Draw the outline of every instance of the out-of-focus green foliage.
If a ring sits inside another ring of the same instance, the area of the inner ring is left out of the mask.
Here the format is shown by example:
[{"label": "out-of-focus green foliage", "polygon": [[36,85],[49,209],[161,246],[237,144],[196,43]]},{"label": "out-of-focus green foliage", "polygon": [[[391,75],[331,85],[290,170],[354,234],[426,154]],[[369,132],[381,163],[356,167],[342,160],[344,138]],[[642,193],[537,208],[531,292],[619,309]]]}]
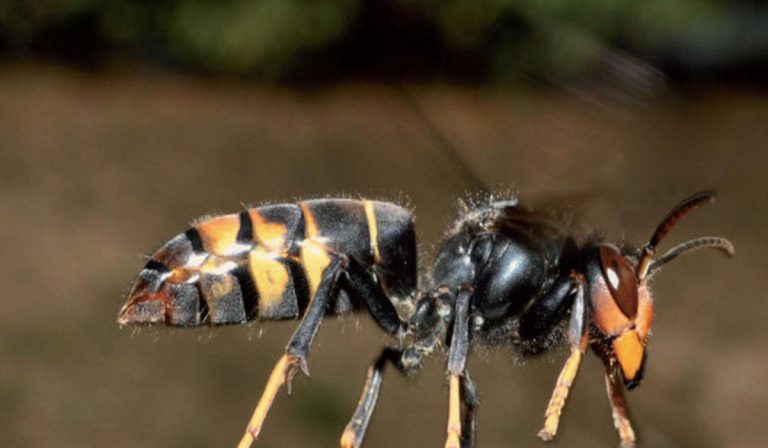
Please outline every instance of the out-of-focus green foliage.
[{"label": "out-of-focus green foliage", "polygon": [[221,69],[239,72],[255,71],[269,75],[279,74],[300,52],[327,46],[340,38],[354,18],[357,3],[351,0],[275,0],[222,2],[193,0],[179,4],[169,23],[169,43],[179,56],[212,70]]},{"label": "out-of-focus green foliage", "polygon": [[[729,35],[711,35],[724,30],[723,24],[733,25],[747,13],[745,3],[720,0],[699,1],[695,0],[652,0],[641,2],[626,0],[585,0],[576,2],[564,0],[398,0],[401,4],[418,9],[437,25],[449,46],[470,47],[486,52],[491,76],[505,78],[516,73],[539,75],[545,74],[549,77],[569,77],[585,71],[605,48],[619,45],[623,50],[648,55],[663,53],[686,37],[698,33],[706,35],[718,40]],[[764,25],[768,31],[768,19]],[[766,45],[763,54],[768,54]],[[767,32],[760,37],[768,37]],[[764,11],[767,20],[768,11]]]},{"label": "out-of-focus green foliage", "polygon": [[[225,0],[0,0],[0,51],[7,55],[22,56],[42,54],[66,59],[80,56],[99,61],[119,56],[208,71],[278,78],[297,69],[313,71],[313,62],[343,70],[371,62],[378,55],[365,53],[383,50],[388,42],[397,43],[388,58],[389,64],[408,64],[410,55],[398,61],[398,54],[412,47],[419,47],[425,37],[429,40],[427,65],[450,76],[458,64],[472,63],[474,68],[457,70],[485,79],[504,79],[524,75],[568,78],[587,70],[607,45],[646,57],[667,53],[682,41],[706,42],[713,52],[747,52],[748,57],[768,55],[768,30],[768,25],[751,27],[754,35],[746,39],[735,39],[741,20],[758,10],[768,19],[767,11],[744,1],[651,0],[640,2],[625,0],[586,0],[577,2],[562,0]],[[396,26],[404,19],[423,33],[404,33]],[[732,47],[750,41],[747,51]],[[365,34],[366,29],[374,29],[382,35]]]},{"label": "out-of-focus green foliage", "polygon": [[[40,47],[56,49],[67,44],[66,40],[72,39],[71,45],[88,47],[78,38],[89,37],[95,39],[101,48],[140,56],[149,53],[185,66],[213,71],[277,75],[302,52],[331,45],[343,36],[348,27],[354,20],[358,3],[352,0],[261,0],[255,1],[233,0],[104,0],[0,0],[0,37],[8,53],[33,53]],[[49,42],[58,38],[65,41]]]}]

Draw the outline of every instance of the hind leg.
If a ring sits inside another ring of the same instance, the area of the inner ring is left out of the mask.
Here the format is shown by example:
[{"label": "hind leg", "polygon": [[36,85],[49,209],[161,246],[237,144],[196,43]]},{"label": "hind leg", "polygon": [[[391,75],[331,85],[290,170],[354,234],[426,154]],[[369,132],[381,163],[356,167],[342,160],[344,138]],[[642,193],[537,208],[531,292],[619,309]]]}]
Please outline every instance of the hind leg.
[{"label": "hind leg", "polygon": [[479,405],[479,397],[475,383],[471,379],[468,371],[465,370],[461,380],[461,397],[465,407],[465,412],[462,429],[461,444],[461,448],[473,448],[475,445],[476,419],[477,409]]},{"label": "hind leg", "polygon": [[392,363],[400,372],[411,373],[420,367],[423,358],[431,353],[434,349],[445,337],[445,322],[438,316],[436,303],[440,300],[439,294],[428,294],[420,300],[413,315],[408,322],[408,327],[416,336],[416,340],[410,345],[402,350],[390,348],[384,348],[378,358],[369,368],[366,382],[357,407],[341,438],[341,448],[358,448],[361,444],[365,435],[369,422],[375,408],[387,363]]},{"label": "hind leg", "polygon": [[383,377],[384,370],[387,363],[391,363],[400,370],[403,370],[401,361],[402,351],[391,348],[384,348],[375,362],[369,367],[366,382],[357,407],[342,435],[340,444],[342,448],[359,448],[362,442],[370,420],[376,405]]},{"label": "hind leg", "polygon": [[299,370],[309,375],[306,359],[312,342],[318,330],[328,304],[335,291],[338,276],[341,271],[342,258],[334,257],[324,272],[314,295],[310,302],[302,320],[289,343],[283,356],[279,359],[272,372],[243,437],[237,448],[248,448],[257,439],[268,412],[278,392],[283,385],[287,385],[289,392],[291,380]]}]

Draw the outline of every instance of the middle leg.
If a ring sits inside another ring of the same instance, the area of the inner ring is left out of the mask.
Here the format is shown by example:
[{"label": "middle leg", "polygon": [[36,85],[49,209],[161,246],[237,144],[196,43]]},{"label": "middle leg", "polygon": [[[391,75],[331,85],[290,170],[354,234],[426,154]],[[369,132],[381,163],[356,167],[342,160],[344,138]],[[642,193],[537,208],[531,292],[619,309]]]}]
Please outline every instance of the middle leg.
[{"label": "middle leg", "polygon": [[[462,428],[460,408],[461,387],[462,377],[466,377],[466,361],[469,349],[469,302],[472,292],[468,289],[460,291],[457,296],[454,316],[453,331],[449,351],[449,356],[447,369],[449,377],[449,410],[445,448],[461,448]],[[474,413],[474,407],[470,410]]]}]

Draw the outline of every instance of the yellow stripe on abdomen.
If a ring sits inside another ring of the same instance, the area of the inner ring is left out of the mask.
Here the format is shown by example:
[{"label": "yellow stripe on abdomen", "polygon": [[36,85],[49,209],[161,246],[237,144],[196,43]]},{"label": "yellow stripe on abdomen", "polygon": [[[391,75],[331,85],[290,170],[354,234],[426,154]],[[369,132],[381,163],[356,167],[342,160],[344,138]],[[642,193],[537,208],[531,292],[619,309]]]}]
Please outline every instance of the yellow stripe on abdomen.
[{"label": "yellow stripe on abdomen", "polygon": [[269,221],[260,214],[257,209],[249,209],[248,211],[252,224],[253,232],[255,241],[264,246],[269,251],[283,251],[286,244],[285,240],[287,232],[287,228],[285,224],[278,222]]},{"label": "yellow stripe on abdomen", "polygon": [[331,259],[325,246],[318,242],[313,240],[305,240],[301,250],[301,261],[306,275],[310,290],[310,297],[313,299],[322,279],[323,274],[330,263]]},{"label": "yellow stripe on abdomen", "polygon": [[240,220],[238,214],[230,214],[209,219],[198,223],[195,227],[198,232],[203,243],[203,248],[211,254],[218,255],[226,255],[230,253],[235,246],[240,226]]},{"label": "yellow stripe on abdomen", "polygon": [[280,261],[275,259],[261,248],[253,249],[249,254],[249,262],[250,272],[259,296],[259,314],[263,316],[269,316],[273,315],[286,297],[286,289],[289,285],[290,276],[289,267]]},{"label": "yellow stripe on abdomen", "polygon": [[375,213],[373,201],[365,200],[364,203],[365,214],[369,232],[371,249],[373,254],[374,262],[379,263],[381,259],[378,244],[378,233]]},{"label": "yellow stripe on abdomen", "polygon": [[312,211],[304,201],[300,205],[304,217],[305,225],[305,241],[302,243],[300,256],[310,289],[310,300],[314,300],[315,294],[318,289],[324,273],[331,260],[326,246],[319,241],[321,238],[315,217]]}]

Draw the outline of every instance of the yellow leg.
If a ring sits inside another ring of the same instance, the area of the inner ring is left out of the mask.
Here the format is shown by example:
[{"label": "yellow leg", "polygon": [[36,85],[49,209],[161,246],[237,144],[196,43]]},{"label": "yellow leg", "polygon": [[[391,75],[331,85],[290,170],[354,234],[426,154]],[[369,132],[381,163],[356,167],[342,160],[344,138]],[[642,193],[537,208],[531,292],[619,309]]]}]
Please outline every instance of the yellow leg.
[{"label": "yellow leg", "polygon": [[290,354],[284,354],[279,360],[273,369],[263,393],[248,424],[247,428],[243,437],[238,445],[238,448],[249,448],[258,437],[267,414],[278,392],[283,385],[290,382],[293,377],[298,370],[300,365],[300,359]]},{"label": "yellow leg", "polygon": [[447,429],[447,437],[445,445],[445,448],[460,448],[460,442],[462,430],[461,426],[460,409],[460,379],[458,375],[451,374],[450,379],[449,413]]},{"label": "yellow leg", "polygon": [[349,428],[345,428],[340,441],[340,448],[353,448],[358,445],[358,442],[355,435],[354,431]]},{"label": "yellow leg", "polygon": [[562,410],[565,404],[569,391],[578,371],[582,356],[582,352],[578,347],[574,346],[563,368],[560,373],[554,390],[545,414],[545,425],[537,435],[545,441],[551,441],[556,435]]},{"label": "yellow leg", "polygon": [[634,448],[636,445],[636,437],[629,418],[627,405],[623,390],[623,386],[618,378],[607,372],[605,376],[606,382],[606,386],[609,399],[611,406],[614,425],[619,435],[621,442],[621,448]]}]

